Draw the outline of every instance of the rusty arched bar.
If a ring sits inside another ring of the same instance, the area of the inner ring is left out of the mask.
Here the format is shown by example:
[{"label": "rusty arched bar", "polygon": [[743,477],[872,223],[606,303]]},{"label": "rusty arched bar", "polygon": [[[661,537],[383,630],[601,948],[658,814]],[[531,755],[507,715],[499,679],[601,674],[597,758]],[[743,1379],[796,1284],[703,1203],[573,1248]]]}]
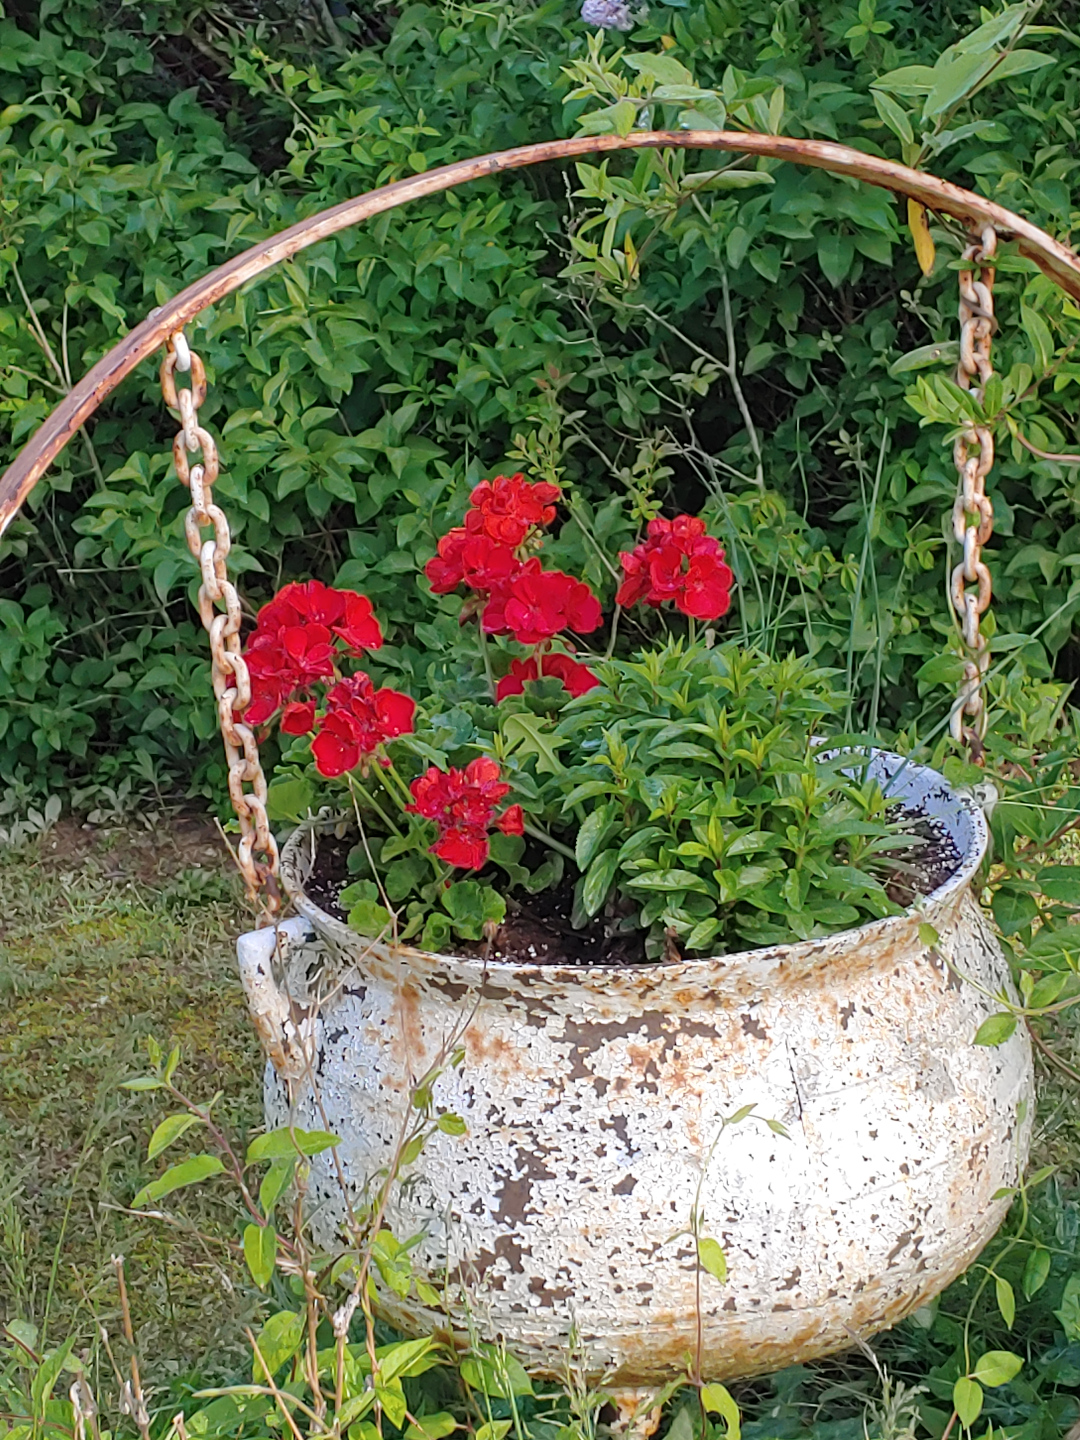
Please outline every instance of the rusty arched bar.
[{"label": "rusty arched bar", "polygon": [[416,199],[445,191],[476,179],[549,161],[629,150],[667,148],[711,150],[780,159],[861,180],[917,200],[928,208],[978,228],[992,224],[1001,236],[1016,240],[1019,250],[1074,299],[1080,302],[1080,257],[1039,228],[1009,210],[937,177],[838,144],[747,132],[640,132],[625,136],[585,136],[530,145],[462,161],[395,182],[311,216],[231,260],[190,285],[138,326],[102,358],[54,409],[0,479],[0,532],[1,536],[35,484],[71,438],[123,379],[164,344],[168,336],[213,304],[272,267],[335,233]]}]

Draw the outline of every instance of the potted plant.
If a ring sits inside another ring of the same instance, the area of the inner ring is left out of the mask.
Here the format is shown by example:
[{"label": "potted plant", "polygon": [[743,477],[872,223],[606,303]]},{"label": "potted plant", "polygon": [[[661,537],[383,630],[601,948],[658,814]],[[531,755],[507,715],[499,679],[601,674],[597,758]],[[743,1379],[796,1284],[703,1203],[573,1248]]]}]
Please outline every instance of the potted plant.
[{"label": "potted plant", "polygon": [[240,940],[241,974],[268,1050],[267,1101],[271,1121],[333,1130],[338,1152],[312,1161],[315,1234],[328,1249],[345,1244],[345,1218],[392,1162],[409,1108],[436,1092],[443,1114],[393,1202],[393,1233],[412,1236],[418,1287],[387,1287],[383,1307],[403,1327],[433,1324],[433,1309],[502,1337],[532,1366],[560,1374],[573,1344],[586,1371],[631,1389],[679,1373],[693,1350],[711,1378],[750,1373],[833,1350],[906,1314],[958,1274],[998,1225],[1024,1160],[1030,1123],[1031,1061],[1022,1031],[996,1049],[972,1043],[1009,983],[1007,966],[969,887],[986,849],[984,817],[939,776],[900,757],[827,739],[842,704],[834,675],[797,656],[773,658],[723,639],[734,576],[700,517],[652,518],[640,543],[620,555],[621,578],[609,620],[587,583],[544,564],[544,541],[561,499],[557,486],[513,476],[483,482],[425,570],[434,593],[463,595],[458,662],[421,697],[370,678],[384,637],[367,598],[312,582],[288,586],[261,610],[245,651],[253,684],[249,723],[277,722],[288,741],[272,795],[297,817],[327,800],[332,811],[299,824],[283,854],[282,874],[299,915]]}]

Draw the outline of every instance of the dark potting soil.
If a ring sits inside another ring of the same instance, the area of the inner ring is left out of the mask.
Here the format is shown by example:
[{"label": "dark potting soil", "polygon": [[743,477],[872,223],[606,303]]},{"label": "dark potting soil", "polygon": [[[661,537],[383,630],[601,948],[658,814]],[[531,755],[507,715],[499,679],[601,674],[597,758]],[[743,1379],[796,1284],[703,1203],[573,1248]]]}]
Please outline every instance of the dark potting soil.
[{"label": "dark potting soil", "polygon": [[[505,960],[526,965],[545,964],[594,966],[635,964],[646,960],[643,932],[620,930],[603,915],[581,929],[574,929],[570,922],[573,899],[573,880],[567,878],[558,886],[537,895],[512,894],[507,897],[507,916],[491,947],[457,942],[456,953],[483,955],[490,960]],[[912,837],[911,846],[893,852],[894,871],[885,888],[893,902],[905,908],[921,896],[927,896],[957,872],[962,856],[944,826],[922,809],[897,808],[893,816]],[[348,855],[356,840],[322,838],[313,869],[304,887],[307,897],[332,917],[345,922],[346,914],[340,903],[340,893],[354,880],[348,869]],[[667,959],[674,962],[682,957],[676,944]]]}]

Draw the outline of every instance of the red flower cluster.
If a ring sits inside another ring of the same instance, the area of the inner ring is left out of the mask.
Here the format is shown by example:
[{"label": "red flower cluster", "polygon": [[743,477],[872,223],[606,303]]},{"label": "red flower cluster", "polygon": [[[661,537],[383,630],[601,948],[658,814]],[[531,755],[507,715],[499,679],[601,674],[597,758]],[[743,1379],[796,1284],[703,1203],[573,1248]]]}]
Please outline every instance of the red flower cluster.
[{"label": "red flower cluster", "polygon": [[495,634],[511,633],[520,644],[535,645],[550,639],[564,629],[587,633],[597,628],[603,619],[599,602],[586,583],[559,571],[543,572],[539,559],[533,558],[523,564],[512,582],[504,589],[492,595],[483,613],[482,624],[486,633]]},{"label": "red flower cluster", "polygon": [[[585,634],[600,626],[602,615],[598,600],[585,583],[559,571],[544,572],[539,559],[527,553],[536,543],[540,531],[554,519],[559,487],[543,482],[529,483],[520,474],[484,481],[473,489],[464,525],[453,529],[439,541],[437,554],[424,570],[435,594],[445,594],[464,584],[476,597],[463,612],[463,620],[478,613],[485,634],[510,635],[521,644],[541,646],[565,629]],[[544,661],[544,672],[563,678],[572,673],[579,688],[584,678],[596,684],[589,671],[563,654],[556,665]],[[523,692],[508,676],[498,687],[497,698]],[[567,684],[572,694],[583,693]]]},{"label": "red flower cluster", "polygon": [[[388,740],[412,732],[416,704],[410,696],[389,688],[375,689],[369,675],[359,672],[350,678],[341,680],[330,689],[327,696],[328,710],[318,721],[318,733],[312,743],[312,754],[319,773],[328,778],[335,778],[352,769]],[[315,708],[311,705],[311,720]]]},{"label": "red flower cluster", "polygon": [[500,779],[500,768],[495,760],[481,755],[463,769],[453,768],[446,772],[432,766],[409,787],[415,803],[405,808],[437,823],[440,835],[430,851],[450,864],[461,868],[481,869],[489,855],[488,831],[493,825],[505,834],[520,835],[524,829],[524,817],[520,805],[512,805],[499,817],[495,818],[495,808],[512,788]]},{"label": "red flower cluster", "polygon": [[600,683],[594,673],[586,666],[575,661],[568,655],[558,652],[549,652],[538,660],[535,656],[524,660],[515,660],[511,663],[510,672],[497,683],[496,698],[499,702],[509,696],[524,693],[524,682],[553,676],[561,681],[568,692],[573,697],[583,694]]},{"label": "red flower cluster", "polygon": [[555,517],[555,503],[561,497],[558,486],[543,482],[529,483],[520,473],[510,477],[498,476],[494,480],[481,482],[470,494],[470,508],[465,517],[465,529],[469,534],[482,535],[499,544],[515,549],[524,543],[532,531],[548,526]]},{"label": "red flower cluster", "polygon": [[724,552],[717,540],[706,533],[704,522],[698,517],[680,515],[672,521],[659,517],[649,523],[646,540],[632,551],[619,553],[625,577],[616,597],[616,604],[629,606],[641,601],[655,607],[671,600],[683,614],[702,620],[714,620],[726,614],[730,606],[730,594],[734,579],[731,569],[724,562]]},{"label": "red flower cluster", "polygon": [[[244,654],[252,684],[252,700],[243,717],[248,724],[257,725],[266,721],[298,692],[306,691],[314,682],[335,676],[335,640],[343,640],[347,654],[380,648],[383,636],[368,599],[356,592],[334,590],[314,580],[286,585],[258,614],[256,628],[247,641]],[[314,708],[308,704],[288,704],[281,724],[287,733],[301,734],[310,729]]]}]

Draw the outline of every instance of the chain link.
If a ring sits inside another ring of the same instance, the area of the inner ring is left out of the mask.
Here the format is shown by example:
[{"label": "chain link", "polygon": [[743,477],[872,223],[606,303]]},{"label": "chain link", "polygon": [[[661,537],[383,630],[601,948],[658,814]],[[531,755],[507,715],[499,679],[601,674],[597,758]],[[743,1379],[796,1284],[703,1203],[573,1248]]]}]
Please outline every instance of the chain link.
[{"label": "chain link", "polygon": [[[229,772],[229,793],[241,828],[237,859],[252,901],[259,906],[262,923],[273,923],[280,906],[277,846],[269,828],[266,806],[267,788],[254,731],[239,718],[251,703],[250,676],[240,648],[241,608],[238,593],[228,578],[227,561],[232,542],[226,515],[214,501],[212,488],[221,470],[214,438],[199,424],[198,411],[208,395],[205,368],[200,357],[190,349],[182,330],[171,335],[160,373],[162,396],[168,408],[179,413],[182,427],[173,441],[173,456],[178,478],[190,491],[191,505],[184,524],[188,547],[199,564],[202,578],[198,599],[200,617],[210,640],[213,686]],[[179,388],[176,375],[188,375],[189,385]],[[214,536],[203,540],[203,531],[212,527]]]},{"label": "chain link", "polygon": [[[982,549],[993,533],[993,505],[985,490],[985,482],[994,460],[994,436],[987,425],[970,423],[954,442],[954,460],[960,485],[952,514],[953,533],[964,552],[951,574],[950,593],[965,650],[964,672],[951,722],[953,738],[966,745],[975,763],[982,763],[987,720],[984,686],[990,660],[989,642],[981,632],[981,618],[991,604],[992,586],[990,571],[982,558]],[[988,381],[992,377],[991,344],[995,326],[993,292],[995,273],[992,263],[997,244],[996,231],[988,225],[963,251],[965,266],[959,273],[960,356],[955,381],[981,401]]]}]

